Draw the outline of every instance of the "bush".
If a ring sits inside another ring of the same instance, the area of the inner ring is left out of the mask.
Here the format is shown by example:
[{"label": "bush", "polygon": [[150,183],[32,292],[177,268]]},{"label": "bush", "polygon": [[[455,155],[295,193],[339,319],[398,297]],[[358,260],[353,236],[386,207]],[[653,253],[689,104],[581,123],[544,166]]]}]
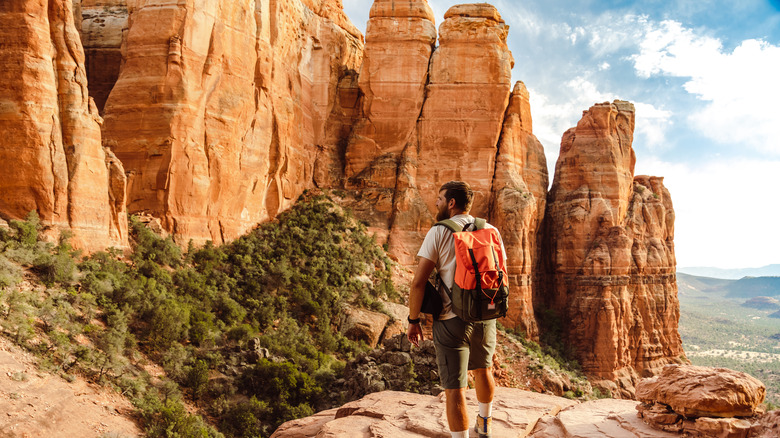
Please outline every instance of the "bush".
[{"label": "bush", "polygon": [[22,278],[22,272],[19,266],[9,260],[2,254],[0,254],[0,289],[14,287]]}]

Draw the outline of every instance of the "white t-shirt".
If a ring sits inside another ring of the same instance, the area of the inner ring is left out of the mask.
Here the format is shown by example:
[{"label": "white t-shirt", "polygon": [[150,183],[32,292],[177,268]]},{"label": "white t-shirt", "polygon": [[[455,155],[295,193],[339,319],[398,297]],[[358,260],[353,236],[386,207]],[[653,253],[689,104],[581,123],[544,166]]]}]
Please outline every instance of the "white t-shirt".
[{"label": "white t-shirt", "polygon": [[[451,290],[453,286],[456,267],[456,258],[454,244],[454,239],[451,230],[444,226],[433,226],[428,232],[422,244],[417,256],[425,258],[433,262],[444,284]],[[443,310],[438,320],[445,320],[450,319],[456,316],[452,311],[452,307],[450,299],[445,290],[439,290],[443,304]],[[470,215],[460,214],[449,218],[461,227],[469,223],[473,223],[476,220]],[[502,252],[506,261],[506,252],[502,239],[501,242]],[[491,225],[487,223],[486,228],[496,228]]]}]

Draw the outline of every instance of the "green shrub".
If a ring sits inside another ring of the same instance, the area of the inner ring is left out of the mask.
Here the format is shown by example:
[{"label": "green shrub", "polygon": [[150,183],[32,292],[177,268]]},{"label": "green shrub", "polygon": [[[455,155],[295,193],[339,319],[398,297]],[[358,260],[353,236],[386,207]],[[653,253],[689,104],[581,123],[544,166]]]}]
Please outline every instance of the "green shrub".
[{"label": "green shrub", "polygon": [[33,210],[26,217],[24,221],[16,220],[12,220],[8,223],[11,228],[14,240],[24,247],[29,248],[35,247],[38,241],[38,231],[40,228],[40,221],[37,211]]},{"label": "green shrub", "polygon": [[22,272],[18,265],[12,262],[2,254],[0,254],[0,289],[14,287],[22,278]]}]

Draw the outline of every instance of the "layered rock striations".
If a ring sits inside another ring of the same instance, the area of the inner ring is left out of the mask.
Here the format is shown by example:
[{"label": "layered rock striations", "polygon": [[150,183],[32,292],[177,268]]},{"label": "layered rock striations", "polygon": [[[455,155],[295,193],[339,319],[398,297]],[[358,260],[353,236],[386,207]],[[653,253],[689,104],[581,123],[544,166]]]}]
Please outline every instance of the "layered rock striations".
[{"label": "layered rock striations", "polygon": [[128,15],[127,0],[74,0],[75,25],[79,31],[84,49],[86,73],[89,85],[89,94],[95,101],[98,111],[102,113],[109,94],[118,79],[122,61],[122,46],[123,32],[127,29]]},{"label": "layered rock striations", "polygon": [[37,210],[42,223],[58,230],[71,230],[73,245],[88,250],[103,249],[110,246],[127,246],[127,225],[124,213],[124,190],[125,178],[121,163],[110,158],[101,145],[100,125],[102,121],[88,93],[83,49],[74,23],[71,0],[30,1],[8,0],[0,5],[0,55],[4,65],[0,72],[0,131],[3,135],[0,151],[2,174],[0,181],[0,216],[6,219],[23,219],[31,210]]},{"label": "layered rock striations", "polygon": [[475,192],[473,215],[487,216],[498,147],[498,143],[511,90],[511,71],[514,61],[506,43],[508,29],[495,7],[483,3],[452,6],[445,14],[445,19],[439,30],[439,46],[432,56],[429,82],[426,88],[426,98],[419,123],[419,149],[416,185],[427,206],[433,212],[439,185],[450,180],[464,180],[469,182]]},{"label": "layered rock striations", "polygon": [[362,37],[347,20],[338,1],[298,1],[242,0],[234,2],[179,2],[174,5],[162,0],[141,1],[128,1],[129,21],[125,45],[125,57],[120,76],[106,103],[104,139],[128,170],[128,209],[132,212],[147,212],[162,219],[163,225],[181,241],[212,241],[220,243],[237,237],[251,227],[288,207],[303,190],[313,186],[317,160],[328,162],[338,159],[338,149],[349,112],[336,108],[344,99],[354,106],[354,93],[343,93],[342,80],[361,63]]},{"label": "layered rock striations", "polygon": [[541,270],[541,227],[546,205],[548,182],[547,165],[543,147],[533,134],[528,90],[522,82],[518,82],[514,87],[507,110],[498,146],[495,175],[492,184],[490,211],[491,223],[500,229],[507,253],[509,279],[512,290],[506,321],[507,325],[523,330],[530,339],[538,338],[538,329],[533,311],[533,291],[542,285]]},{"label": "layered rock striations", "polygon": [[592,378],[616,382],[606,386],[618,395],[632,396],[634,383],[640,376],[654,375],[665,364],[678,361],[683,352],[678,332],[679,306],[675,279],[674,234],[674,213],[670,196],[659,177],[633,176],[635,157],[632,147],[634,123],[634,106],[627,102],[596,104],[585,112],[579,124],[564,134],[554,179],[548,199],[544,240],[548,275],[547,290],[535,297],[537,306],[553,309],[561,323],[565,341],[574,348],[585,372]]}]

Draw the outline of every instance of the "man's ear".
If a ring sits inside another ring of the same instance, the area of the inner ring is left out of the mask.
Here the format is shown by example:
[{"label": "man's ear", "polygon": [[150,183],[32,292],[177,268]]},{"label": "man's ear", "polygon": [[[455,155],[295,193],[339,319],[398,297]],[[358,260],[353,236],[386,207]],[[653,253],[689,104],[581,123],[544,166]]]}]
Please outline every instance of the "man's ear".
[{"label": "man's ear", "polygon": [[456,202],[454,198],[450,198],[447,205],[448,207],[448,209],[454,209],[456,206]]}]

